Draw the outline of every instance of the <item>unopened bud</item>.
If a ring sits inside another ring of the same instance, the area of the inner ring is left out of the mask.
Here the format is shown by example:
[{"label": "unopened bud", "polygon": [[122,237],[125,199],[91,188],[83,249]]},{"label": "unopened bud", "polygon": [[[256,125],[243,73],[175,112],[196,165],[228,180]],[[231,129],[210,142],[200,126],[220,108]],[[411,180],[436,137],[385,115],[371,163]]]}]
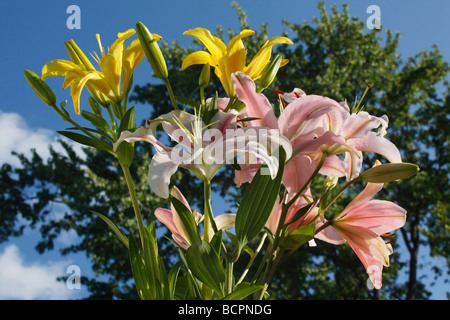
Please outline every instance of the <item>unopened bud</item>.
[{"label": "unopened bud", "polygon": [[380,164],[373,167],[363,172],[358,178],[358,180],[362,180],[366,182],[377,183],[382,183],[394,181],[406,178],[411,176],[417,173],[420,169],[417,165],[409,163],[388,163],[386,164]]},{"label": "unopened bud", "polygon": [[89,97],[88,100],[88,102],[94,114],[99,115],[101,115],[101,108],[97,101],[92,97]]},{"label": "unopened bud", "polygon": [[88,71],[94,71],[96,70],[92,63],[89,60],[82,50],[76,44],[72,38],[69,42],[64,43],[69,56],[74,63],[84,65]]},{"label": "unopened bud", "polygon": [[29,70],[24,70],[24,74],[26,79],[28,83],[35,92],[44,103],[49,106],[54,106],[56,103],[56,99],[55,95],[48,85],[38,76],[33,72]]},{"label": "unopened bud", "polygon": [[159,46],[156,41],[162,39],[158,36],[150,33],[146,26],[143,23],[139,22],[136,25],[136,32],[138,36],[140,43],[151,66],[155,74],[155,76],[161,79],[165,79],[168,77],[168,73],[166,63]]},{"label": "unopened bud", "polygon": [[260,81],[260,90],[262,90],[270,86],[271,83],[273,82],[280,67],[283,59],[282,55],[278,54],[274,59],[273,58],[264,70],[261,76]]},{"label": "unopened bud", "polygon": [[325,180],[324,184],[326,188],[331,190],[332,189],[336,186],[339,178],[338,177],[328,176],[327,177]]},{"label": "unopened bud", "polygon": [[102,92],[98,90],[92,86],[88,83],[87,82],[85,86],[94,99],[102,106],[106,108],[111,104],[111,102],[109,98]]},{"label": "unopened bud", "polygon": [[199,86],[203,88],[204,88],[209,84],[210,78],[210,66],[207,62],[203,67],[199,77]]}]

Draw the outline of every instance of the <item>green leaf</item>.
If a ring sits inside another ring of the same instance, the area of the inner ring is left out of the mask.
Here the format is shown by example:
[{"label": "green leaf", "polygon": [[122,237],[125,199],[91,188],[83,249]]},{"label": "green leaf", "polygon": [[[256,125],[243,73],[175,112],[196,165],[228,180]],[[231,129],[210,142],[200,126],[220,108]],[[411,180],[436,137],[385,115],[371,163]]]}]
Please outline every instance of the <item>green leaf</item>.
[{"label": "green leaf", "polygon": [[178,261],[178,262],[174,264],[168,274],[169,295],[168,299],[172,301],[175,295],[175,291],[177,283],[179,271],[180,271],[182,263],[182,261]]},{"label": "green leaf", "polygon": [[181,103],[185,105],[187,105],[194,109],[198,112],[200,109],[200,103],[199,103],[188,98],[179,96],[175,96],[175,99]]},{"label": "green leaf", "polygon": [[299,247],[304,244],[313,239],[315,234],[315,227],[316,223],[314,222],[305,226],[301,226],[298,228],[294,230],[286,237],[282,240],[280,245],[285,248],[288,249],[293,249]]},{"label": "green leaf", "polygon": [[[111,136],[104,132],[100,130],[86,127],[80,127],[85,130],[99,135],[110,141],[112,142],[110,143],[114,143],[115,141]],[[79,128],[75,127],[68,127],[70,128],[66,128],[66,130],[80,130]]]},{"label": "green leaf", "polygon": [[121,242],[128,248],[129,248],[129,242],[126,236],[124,236],[120,230],[117,227],[110,219],[103,215],[97,212],[90,210],[91,212],[95,214],[104,221],[106,222],[106,223],[109,227],[116,235]]},{"label": "green leaf", "polygon": [[111,152],[112,152],[112,146],[108,145],[97,139],[95,139],[75,132],[65,131],[58,131],[56,132],[72,140],[81,144],[93,147],[97,149],[106,151]]},{"label": "green leaf", "polygon": [[262,175],[261,170],[266,166],[264,165],[260,168],[250,184],[243,198],[236,215],[235,230],[241,247],[256,237],[263,228],[271,213],[280,190],[281,182],[283,174],[286,154],[283,148],[279,148],[279,153],[279,166],[277,176],[272,180],[270,175]]},{"label": "green leaf", "polygon": [[233,292],[224,297],[223,300],[241,300],[254,293],[257,291],[264,289],[264,285],[254,285],[250,283],[246,282],[243,282],[238,285]]},{"label": "green leaf", "polygon": [[170,196],[170,200],[175,209],[179,216],[187,232],[190,243],[196,245],[201,242],[200,234],[199,236],[197,225],[193,216],[189,209],[181,202],[173,196]]},{"label": "green leaf", "polygon": [[149,229],[145,228],[143,229],[144,239],[143,244],[143,248],[145,267],[149,289],[152,293],[154,295],[159,298],[161,295],[161,284],[159,275],[161,271],[158,265],[158,260],[157,241],[155,236],[152,231],[154,228],[154,222],[149,225]]},{"label": "green leaf", "polygon": [[119,130],[119,134],[124,131],[127,130],[131,130],[135,129],[135,115],[134,117],[135,106],[134,106],[130,108],[126,111],[120,122]]},{"label": "green leaf", "polygon": [[213,247],[206,241],[202,240],[200,244],[190,246],[186,253],[186,259],[190,270],[194,276],[217,293],[222,298],[224,294],[225,272],[217,254]]},{"label": "green leaf", "polygon": [[81,113],[81,114],[84,118],[90,122],[97,128],[105,132],[110,133],[111,133],[111,129],[107,121],[100,116],[85,110],[84,109]]},{"label": "green leaf", "polygon": [[219,230],[215,233],[211,240],[211,245],[217,253],[219,256],[220,254],[223,237],[223,229]]},{"label": "green leaf", "polygon": [[133,276],[135,283],[136,288],[141,299],[145,300],[156,298],[151,296],[148,289],[148,285],[146,276],[145,269],[141,255],[140,255],[134,239],[131,236],[129,243],[129,253]]}]

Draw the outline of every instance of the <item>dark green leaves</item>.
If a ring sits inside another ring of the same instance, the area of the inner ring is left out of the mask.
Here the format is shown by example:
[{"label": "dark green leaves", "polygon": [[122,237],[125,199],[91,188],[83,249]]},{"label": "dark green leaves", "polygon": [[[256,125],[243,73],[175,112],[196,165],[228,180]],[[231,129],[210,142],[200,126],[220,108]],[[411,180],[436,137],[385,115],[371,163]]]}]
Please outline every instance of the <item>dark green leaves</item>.
[{"label": "dark green leaves", "polygon": [[281,147],[279,150],[279,166],[277,176],[272,180],[270,175],[262,175],[260,170],[266,166],[261,167],[253,179],[244,196],[237,212],[235,228],[237,237],[242,247],[249,241],[256,237],[262,229],[267,221],[271,213],[280,190],[281,182],[284,170],[286,153]]},{"label": "dark green leaves", "polygon": [[200,244],[190,246],[186,253],[186,259],[190,270],[194,276],[217,293],[221,297],[224,295],[225,273],[221,264],[217,253],[209,243],[203,240]]}]

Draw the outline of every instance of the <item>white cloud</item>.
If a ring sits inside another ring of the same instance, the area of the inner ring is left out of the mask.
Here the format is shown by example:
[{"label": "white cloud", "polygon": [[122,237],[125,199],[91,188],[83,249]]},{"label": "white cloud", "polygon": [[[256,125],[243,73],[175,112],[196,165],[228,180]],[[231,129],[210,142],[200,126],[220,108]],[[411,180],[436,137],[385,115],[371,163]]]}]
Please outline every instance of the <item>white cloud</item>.
[{"label": "white cloud", "polygon": [[[49,145],[52,145],[57,152],[65,152],[61,146],[57,141],[57,134],[52,130],[41,128],[34,129],[30,128],[23,117],[16,113],[8,112],[4,112],[0,110],[0,150],[3,150],[0,154],[0,165],[6,162],[14,166],[19,166],[20,162],[16,156],[11,155],[12,150],[30,157],[33,147],[43,159],[47,159],[49,155]],[[83,155],[80,145],[74,143],[75,149],[79,155]]]},{"label": "white cloud", "polygon": [[76,290],[69,290],[64,281],[57,281],[57,277],[67,275],[65,274],[69,261],[55,261],[44,264],[37,262],[30,264],[25,263],[18,247],[13,244],[9,244],[0,255],[0,299],[8,299],[31,300],[41,299],[50,300],[58,299],[59,300],[68,299],[74,296]]}]

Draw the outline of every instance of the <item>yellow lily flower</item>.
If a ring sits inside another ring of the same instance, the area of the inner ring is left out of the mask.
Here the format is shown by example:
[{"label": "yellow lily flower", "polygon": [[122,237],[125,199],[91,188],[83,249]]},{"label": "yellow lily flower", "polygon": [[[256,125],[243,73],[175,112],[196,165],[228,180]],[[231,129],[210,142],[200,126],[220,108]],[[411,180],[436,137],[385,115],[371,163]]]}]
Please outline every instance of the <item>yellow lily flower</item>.
[{"label": "yellow lily flower", "polygon": [[[71,61],[59,59],[48,62],[42,69],[42,81],[51,76],[64,76],[65,80],[63,84],[63,89],[71,87],[71,94],[73,101],[76,114],[80,115],[80,97],[82,89],[86,86],[94,97],[100,97],[103,101],[105,96],[110,102],[117,103],[121,103],[128,88],[133,72],[145,55],[137,38],[125,49],[124,41],[130,37],[136,32],[132,28],[126,31],[118,34],[118,38],[112,45],[106,53],[101,43],[99,33],[96,36],[100,49],[101,58],[95,52],[93,56],[100,67],[100,71],[97,71],[84,54],[76,45],[72,40],[66,46],[68,50]],[[158,41],[162,38],[157,35],[153,35]]]},{"label": "yellow lily flower", "polygon": [[[196,28],[187,31],[182,34],[187,35],[191,35],[197,37],[205,46],[209,52],[203,51],[196,51],[187,56],[183,61],[182,66],[182,71],[193,64],[208,64],[215,68],[215,73],[220,80],[228,96],[232,97],[236,95],[231,80],[231,74],[238,71],[243,72],[255,80],[260,78],[264,70],[270,61],[272,47],[276,44],[294,44],[291,40],[285,37],[275,37],[268,40],[266,42],[248,65],[246,65],[247,54],[245,48],[241,39],[255,34],[254,30],[245,29],[231,39],[227,46],[218,38],[212,35],[209,30],[202,28]],[[287,65],[288,59],[283,59],[281,66]]]}]

